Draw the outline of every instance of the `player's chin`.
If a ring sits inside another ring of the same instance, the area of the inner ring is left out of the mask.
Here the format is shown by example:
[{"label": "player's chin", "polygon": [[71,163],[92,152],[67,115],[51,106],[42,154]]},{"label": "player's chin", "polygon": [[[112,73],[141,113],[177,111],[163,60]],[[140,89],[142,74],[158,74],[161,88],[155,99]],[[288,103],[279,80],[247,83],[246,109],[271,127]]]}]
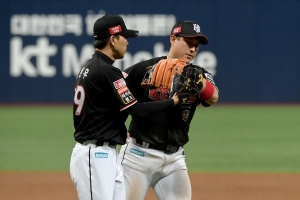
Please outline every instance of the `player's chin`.
[{"label": "player's chin", "polygon": [[194,57],[186,55],[184,58],[184,60],[187,62],[185,63],[190,63],[193,59]]}]

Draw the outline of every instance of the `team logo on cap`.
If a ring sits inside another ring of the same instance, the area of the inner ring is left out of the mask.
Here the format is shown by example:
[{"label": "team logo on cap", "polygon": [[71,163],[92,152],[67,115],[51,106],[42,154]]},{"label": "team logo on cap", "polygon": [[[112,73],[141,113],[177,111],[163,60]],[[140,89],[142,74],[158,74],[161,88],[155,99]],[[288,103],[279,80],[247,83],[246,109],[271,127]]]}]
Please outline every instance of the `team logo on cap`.
[{"label": "team logo on cap", "polygon": [[197,24],[193,24],[194,28],[194,30],[198,33],[200,33],[200,26]]},{"label": "team logo on cap", "polygon": [[109,28],[110,33],[111,35],[122,32],[122,29],[120,25],[116,26]]},{"label": "team logo on cap", "polygon": [[175,35],[181,32],[181,27],[177,27],[173,29],[172,34],[173,35]]}]

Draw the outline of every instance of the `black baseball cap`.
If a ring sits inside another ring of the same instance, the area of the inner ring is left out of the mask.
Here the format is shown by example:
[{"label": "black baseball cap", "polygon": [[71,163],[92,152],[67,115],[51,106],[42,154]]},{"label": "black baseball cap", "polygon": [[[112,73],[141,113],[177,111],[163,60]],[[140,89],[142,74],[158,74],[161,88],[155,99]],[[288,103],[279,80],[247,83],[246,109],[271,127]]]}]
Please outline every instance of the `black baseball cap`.
[{"label": "black baseball cap", "polygon": [[205,35],[201,34],[200,27],[198,23],[194,21],[183,21],[176,23],[173,27],[171,33],[171,35],[178,35],[182,37],[198,37],[200,41],[200,44],[207,45],[208,43],[208,39]]},{"label": "black baseball cap", "polygon": [[122,17],[118,15],[105,14],[105,15],[95,21],[93,29],[94,34],[94,38],[95,40],[104,39],[109,37],[112,35],[119,34],[125,37],[132,38],[137,37],[139,32],[136,30],[131,30],[127,29],[127,28],[124,21]]}]

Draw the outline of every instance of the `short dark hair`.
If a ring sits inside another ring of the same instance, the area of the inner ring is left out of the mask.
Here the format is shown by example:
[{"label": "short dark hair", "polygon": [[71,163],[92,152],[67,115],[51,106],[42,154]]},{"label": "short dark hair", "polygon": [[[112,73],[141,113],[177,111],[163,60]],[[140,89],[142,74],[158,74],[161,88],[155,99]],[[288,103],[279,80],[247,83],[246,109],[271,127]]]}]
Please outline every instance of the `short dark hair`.
[{"label": "short dark hair", "polygon": [[108,38],[97,40],[95,40],[93,44],[94,48],[103,49],[106,45],[110,38],[109,36]]},{"label": "short dark hair", "polygon": [[[107,43],[110,39],[110,37],[107,38],[98,40],[95,40],[93,43],[94,48],[101,49],[103,49],[107,44]],[[119,35],[113,35],[117,38],[119,38]]]}]

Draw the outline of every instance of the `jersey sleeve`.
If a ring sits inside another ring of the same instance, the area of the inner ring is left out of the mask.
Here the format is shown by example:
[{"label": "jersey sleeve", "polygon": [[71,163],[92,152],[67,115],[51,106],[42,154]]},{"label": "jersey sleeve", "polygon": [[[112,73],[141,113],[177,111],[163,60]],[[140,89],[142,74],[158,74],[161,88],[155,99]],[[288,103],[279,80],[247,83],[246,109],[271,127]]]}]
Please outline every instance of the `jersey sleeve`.
[{"label": "jersey sleeve", "polygon": [[[204,78],[210,82],[210,83],[214,85],[215,88],[219,91],[218,87],[216,85],[212,75],[206,70],[203,68],[203,74]],[[200,94],[199,93],[199,98],[202,106],[207,107],[211,106],[211,105],[207,103],[203,100],[200,98]]]},{"label": "jersey sleeve", "polygon": [[127,86],[126,82],[122,73],[119,69],[114,67],[109,67],[105,75],[109,85],[107,89],[112,92],[113,97],[114,95],[114,99],[117,99],[118,104],[120,109],[120,111],[124,110],[137,103],[137,101]]},{"label": "jersey sleeve", "polygon": [[203,68],[203,72],[204,78],[214,85],[217,90],[219,91],[217,86],[216,85],[212,75],[206,70]]},{"label": "jersey sleeve", "polygon": [[142,96],[140,97],[139,95],[144,93],[139,90],[143,90],[143,89],[140,84],[141,84],[142,81],[146,72],[146,67],[141,62],[140,64],[138,63],[129,68],[128,68],[123,72],[126,77],[125,76],[126,83],[128,87],[133,94],[137,99],[137,100],[141,101]]}]

